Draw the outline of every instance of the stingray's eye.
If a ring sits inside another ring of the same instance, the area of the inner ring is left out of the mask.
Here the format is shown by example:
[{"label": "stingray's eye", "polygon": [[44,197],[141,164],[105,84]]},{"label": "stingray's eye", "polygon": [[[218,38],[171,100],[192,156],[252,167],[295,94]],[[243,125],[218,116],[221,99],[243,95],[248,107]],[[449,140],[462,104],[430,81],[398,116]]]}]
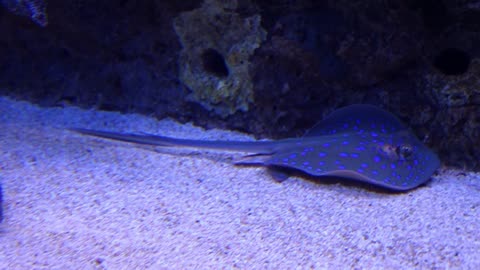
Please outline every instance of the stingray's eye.
[{"label": "stingray's eye", "polygon": [[403,160],[407,160],[411,158],[413,154],[413,148],[411,145],[405,144],[406,145],[401,145],[396,147],[396,152],[399,158]]}]

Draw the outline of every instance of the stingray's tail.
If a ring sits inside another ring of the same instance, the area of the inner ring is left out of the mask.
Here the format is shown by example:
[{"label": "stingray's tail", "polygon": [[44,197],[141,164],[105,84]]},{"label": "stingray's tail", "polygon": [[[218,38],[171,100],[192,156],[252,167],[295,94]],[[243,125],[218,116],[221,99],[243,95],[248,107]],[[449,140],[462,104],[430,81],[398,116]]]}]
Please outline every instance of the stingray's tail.
[{"label": "stingray's tail", "polygon": [[165,147],[180,147],[197,148],[214,149],[231,151],[248,152],[266,154],[272,153],[277,142],[271,141],[209,141],[185,139],[180,139],[168,137],[144,134],[119,133],[115,132],[93,130],[80,128],[70,128],[69,130],[83,134],[93,136],[127,142]]}]

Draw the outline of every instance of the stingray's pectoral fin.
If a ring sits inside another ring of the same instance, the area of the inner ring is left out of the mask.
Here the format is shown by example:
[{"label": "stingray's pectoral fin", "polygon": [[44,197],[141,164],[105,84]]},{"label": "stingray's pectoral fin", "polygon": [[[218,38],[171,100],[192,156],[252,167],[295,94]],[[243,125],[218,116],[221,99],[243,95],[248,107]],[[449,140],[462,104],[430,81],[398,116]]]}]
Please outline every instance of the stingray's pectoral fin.
[{"label": "stingray's pectoral fin", "polygon": [[266,166],[267,168],[268,174],[277,182],[282,182],[289,178],[290,174],[286,171],[288,170],[282,170],[286,168],[284,168],[276,166],[271,166],[269,165],[269,161],[271,158],[271,154],[255,154],[251,155],[248,155],[243,157],[238,160],[235,161],[234,164],[239,165],[257,165]]},{"label": "stingray's pectoral fin", "polygon": [[275,166],[266,167],[269,174],[275,181],[280,183],[286,180],[290,177],[290,174],[285,170],[281,170],[285,168]]}]

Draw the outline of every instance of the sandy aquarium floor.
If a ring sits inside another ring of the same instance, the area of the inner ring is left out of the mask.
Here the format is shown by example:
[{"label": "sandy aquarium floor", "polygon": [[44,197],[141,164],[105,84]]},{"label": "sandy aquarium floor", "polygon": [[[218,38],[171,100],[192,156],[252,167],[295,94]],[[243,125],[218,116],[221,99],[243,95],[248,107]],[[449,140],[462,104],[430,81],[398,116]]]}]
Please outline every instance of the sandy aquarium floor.
[{"label": "sandy aquarium floor", "polygon": [[141,115],[126,115],[73,108],[40,108],[27,103],[0,97],[0,179],[4,192],[4,220],[0,227],[0,269],[293,269],[480,269],[480,175],[471,172],[443,169],[425,186],[407,193],[394,194],[374,192],[363,187],[333,183],[328,184],[293,177],[282,183],[275,183],[262,167],[236,167],[230,163],[240,154],[192,150],[158,149],[83,136],[67,131],[66,127],[84,127],[120,131],[153,133],[184,138],[253,140],[248,136],[239,133],[217,130],[206,131],[191,125],[182,125],[171,120],[158,121]]}]

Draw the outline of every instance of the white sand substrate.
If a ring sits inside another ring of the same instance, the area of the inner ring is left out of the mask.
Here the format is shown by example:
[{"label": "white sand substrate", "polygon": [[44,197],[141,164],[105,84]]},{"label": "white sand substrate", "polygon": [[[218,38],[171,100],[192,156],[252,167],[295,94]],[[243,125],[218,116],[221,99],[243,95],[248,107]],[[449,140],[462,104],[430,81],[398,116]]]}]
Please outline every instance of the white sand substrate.
[{"label": "white sand substrate", "polygon": [[0,98],[0,179],[4,192],[4,220],[0,227],[0,269],[311,269],[480,269],[480,174],[444,168],[425,186],[406,193],[381,193],[359,186],[345,185],[341,183],[328,184],[292,177],[282,183],[275,183],[263,167],[239,167],[231,164],[240,154],[194,150],[158,149],[84,136],[65,130],[66,127],[82,127],[127,132],[143,132],[183,138],[249,140],[254,138],[239,133],[219,130],[205,130],[166,119],[161,121],[135,114],[128,115],[75,108],[43,108],[6,98]]}]

